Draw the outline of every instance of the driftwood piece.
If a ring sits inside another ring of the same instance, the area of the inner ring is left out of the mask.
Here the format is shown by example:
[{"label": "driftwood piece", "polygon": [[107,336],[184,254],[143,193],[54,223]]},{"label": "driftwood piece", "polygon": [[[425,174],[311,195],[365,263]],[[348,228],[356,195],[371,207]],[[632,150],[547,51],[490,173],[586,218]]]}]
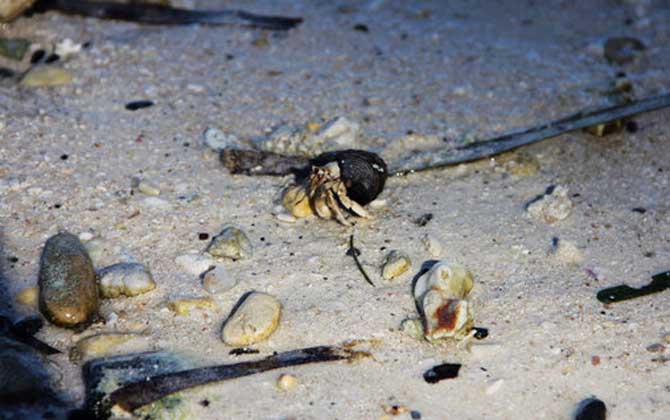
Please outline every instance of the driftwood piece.
[{"label": "driftwood piece", "polygon": [[247,376],[276,369],[312,363],[345,360],[353,360],[370,355],[365,352],[352,350],[348,347],[319,346],[278,353],[260,360],[192,369],[159,375],[126,385],[112,392],[110,396],[111,405],[117,405],[127,411],[131,412],[143,406],[151,403],[171,394],[194,387],[216,382]]}]

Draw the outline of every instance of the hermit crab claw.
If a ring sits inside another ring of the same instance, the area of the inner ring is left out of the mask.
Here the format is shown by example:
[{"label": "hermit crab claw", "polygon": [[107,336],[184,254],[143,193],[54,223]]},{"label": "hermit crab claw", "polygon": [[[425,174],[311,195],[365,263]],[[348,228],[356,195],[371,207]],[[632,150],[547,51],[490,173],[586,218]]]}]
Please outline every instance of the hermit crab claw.
[{"label": "hermit crab claw", "polygon": [[320,217],[326,219],[335,219],[340,223],[346,226],[351,225],[345,215],[349,213],[364,218],[372,218],[364,206],[376,198],[382,192],[387,176],[387,168],[385,162],[376,154],[360,150],[347,150],[335,152],[329,152],[320,155],[310,161],[310,172],[306,180],[290,187],[285,191],[282,201],[285,207],[296,217],[303,217],[306,197],[313,211]]}]

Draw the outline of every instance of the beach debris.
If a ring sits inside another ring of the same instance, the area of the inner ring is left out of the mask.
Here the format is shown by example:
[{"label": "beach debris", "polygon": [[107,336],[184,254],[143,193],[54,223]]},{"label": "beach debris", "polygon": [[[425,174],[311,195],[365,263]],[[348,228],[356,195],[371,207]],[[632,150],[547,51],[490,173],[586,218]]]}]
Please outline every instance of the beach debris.
[{"label": "beach debris", "polygon": [[260,351],[257,349],[255,349],[247,347],[239,347],[241,348],[236,348],[229,351],[229,354],[235,356],[251,354],[258,354]]},{"label": "beach debris", "polygon": [[371,286],[376,287],[372,281],[363,267],[358,258],[362,252],[354,246],[354,235],[352,234],[349,239],[349,247],[347,250],[346,255],[350,256],[353,258],[357,268],[364,278]]},{"label": "beach debris", "polygon": [[463,267],[444,260],[434,264],[431,268],[417,279],[414,288],[414,295],[417,305],[423,318],[424,336],[427,340],[433,342],[445,339],[462,339],[468,336],[473,328],[473,311],[472,304],[466,300],[474,285],[473,275]]},{"label": "beach debris", "polygon": [[652,276],[652,281],[648,284],[639,288],[633,288],[627,285],[623,285],[615,286],[600,290],[597,294],[597,299],[604,304],[608,304],[641,297],[660,292],[670,288],[670,271],[666,271]]},{"label": "beach debris", "polygon": [[[92,17],[100,19],[111,19],[157,25],[190,25],[197,24],[218,26],[219,25],[229,25],[244,26],[277,31],[283,31],[288,30],[300,24],[303,19],[298,17],[271,16],[254,14],[241,10],[230,9],[216,10],[192,10],[172,7],[165,4],[155,4],[155,2],[131,2],[127,3],[115,2],[53,0],[46,2],[41,2],[37,11],[43,12],[53,10],[66,14]],[[34,1],[9,0],[12,5],[4,14],[0,8],[0,19],[8,21],[16,17],[30,6]]]},{"label": "beach debris", "polygon": [[646,347],[646,350],[651,353],[661,353],[665,352],[666,348],[663,344],[659,343],[655,343]]},{"label": "beach debris", "polygon": [[639,39],[630,37],[613,37],[607,39],[604,44],[603,51],[604,56],[610,63],[620,65],[629,63],[635,60],[646,48],[646,46]]},{"label": "beach debris", "polygon": [[411,259],[405,254],[395,250],[393,250],[388,253],[383,262],[381,267],[382,277],[386,280],[393,280],[409,270],[411,266]]},{"label": "beach debris", "polygon": [[286,392],[290,391],[296,387],[299,383],[298,378],[293,375],[289,374],[281,374],[278,378],[276,384],[277,388],[282,391]]},{"label": "beach debris", "polygon": [[69,357],[72,362],[77,363],[84,360],[108,356],[114,353],[117,348],[124,344],[133,340],[137,340],[146,337],[137,333],[100,333],[80,339],[70,351]]},{"label": "beach debris", "polygon": [[598,124],[584,128],[584,132],[585,131],[593,135],[598,137],[602,137],[619,132],[624,128],[626,121],[622,119],[618,119],[609,122]]},{"label": "beach debris", "polygon": [[99,283],[101,296],[105,298],[116,298],[120,296],[126,296],[131,297],[146,293],[156,288],[156,284],[150,271],[144,264],[138,263],[124,263],[118,263],[102,269],[98,272],[100,279]]},{"label": "beach debris", "polygon": [[535,175],[539,172],[541,166],[539,160],[534,156],[530,154],[521,152],[511,152],[509,153],[505,153],[498,157],[498,161],[508,173],[514,176],[521,177],[527,177]]},{"label": "beach debris", "polygon": [[475,327],[474,330],[475,332],[473,336],[475,339],[480,340],[487,338],[489,334],[489,330],[487,328],[481,327]]},{"label": "beach debris", "polygon": [[[31,44],[30,40],[22,38],[8,38],[0,37],[0,56],[3,56],[13,60],[20,61],[22,60],[29,48]],[[0,11],[2,8],[0,6]]]},{"label": "beach debris", "polygon": [[212,239],[206,250],[206,252],[215,257],[229,258],[235,260],[250,258],[253,253],[253,248],[245,232],[238,228],[230,225],[224,227],[220,233]]},{"label": "beach debris", "polygon": [[266,137],[257,139],[253,142],[259,150],[275,153],[280,155],[312,157],[325,152],[346,149],[355,147],[360,131],[360,126],[344,117],[336,117],[321,125],[308,123],[304,125],[283,124],[278,126]]},{"label": "beach debris", "polygon": [[60,353],[60,351],[36,338],[33,336],[43,327],[43,321],[37,317],[28,317],[16,322],[12,322],[4,316],[0,316],[0,337],[4,336],[24,344],[45,355],[48,355]]},{"label": "beach debris", "polygon": [[202,139],[204,144],[209,148],[217,152],[222,150],[228,147],[233,147],[237,145],[239,141],[237,137],[233,134],[226,134],[219,129],[214,127],[207,127],[202,134]]},{"label": "beach debris", "polygon": [[209,293],[214,295],[223,293],[235,287],[239,282],[239,278],[231,275],[223,265],[217,264],[201,275],[203,288]]},{"label": "beach debris", "polygon": [[73,78],[70,72],[63,69],[56,67],[37,66],[32,68],[21,80],[21,85],[29,87],[51,87],[65,85],[71,83]]},{"label": "beach debris", "polygon": [[265,340],[275,331],[279,324],[281,313],[282,305],[274,296],[259,292],[251,292],[242,298],[241,301],[230,315],[223,326],[221,336],[224,343],[230,346],[242,347]]},{"label": "beach debris", "polygon": [[400,327],[402,332],[408,336],[418,340],[424,340],[424,330],[422,321],[418,318],[409,318],[402,321]]},{"label": "beach debris", "polygon": [[132,182],[131,182],[133,189],[143,194],[150,196],[156,196],[160,195],[160,189],[155,185],[149,181],[137,179],[138,178],[133,178]]},{"label": "beach debris", "polygon": [[583,254],[573,242],[554,237],[552,238],[551,245],[547,255],[559,262],[566,264],[570,264],[574,265],[581,264],[584,260]]},{"label": "beach debris", "polygon": [[83,44],[75,42],[69,38],[65,38],[65,39],[59,42],[55,46],[54,51],[54,55],[58,56],[65,60],[77,54],[82,50]]},{"label": "beach debris", "polygon": [[37,286],[30,286],[24,288],[19,291],[16,297],[16,301],[20,304],[32,308],[36,308],[38,304],[38,300],[39,290]]},{"label": "beach debris", "polygon": [[131,111],[135,111],[141,109],[150,107],[154,105],[154,102],[150,100],[139,100],[135,101],[131,101],[125,105],[125,109]]},{"label": "beach debris", "polygon": [[428,383],[433,384],[445,379],[452,379],[457,377],[462,364],[446,363],[443,364],[437,365],[432,367],[425,372],[423,376],[425,381]]},{"label": "beach debris", "polygon": [[606,406],[604,402],[595,397],[591,397],[581,401],[578,405],[574,416],[574,420],[606,420],[606,415],[607,411]]},{"label": "beach debris", "polygon": [[[343,360],[350,361],[358,360],[371,356],[366,352],[353,350],[347,347],[329,346],[318,346],[277,353],[263,359],[232,364],[212,366],[159,374],[154,374],[147,372],[143,375],[136,375],[134,381],[117,381],[120,387],[107,395],[94,395],[95,400],[87,398],[87,405],[96,408],[95,412],[99,415],[105,415],[115,405],[128,412],[132,412],[141,407],[177,392],[191,388],[215,382],[223,381],[273,370],[308,364]],[[90,385],[88,380],[86,390],[100,388],[102,378]]]},{"label": "beach debris", "polygon": [[422,227],[426,226],[433,218],[435,216],[431,213],[426,213],[414,220],[414,222],[417,226]]},{"label": "beach debris", "polygon": [[252,176],[263,175],[280,176],[301,173],[301,170],[309,165],[309,159],[302,156],[286,156],[274,153],[256,150],[240,149],[233,147],[227,147],[220,151],[220,160],[224,167],[232,174],[242,174]]},{"label": "beach debris", "polygon": [[194,276],[199,276],[209,270],[216,265],[215,261],[209,254],[199,253],[188,253],[177,256],[173,261],[182,268],[185,272]]},{"label": "beach debris", "polygon": [[188,315],[193,309],[212,310],[216,308],[216,305],[214,301],[211,297],[207,296],[208,297],[186,298],[181,298],[172,300],[168,302],[168,308],[172,311],[177,315]]},{"label": "beach debris", "polygon": [[421,239],[425,249],[432,257],[436,258],[441,256],[443,248],[441,243],[438,238],[431,234],[426,233]]},{"label": "beach debris", "polygon": [[545,193],[537,197],[526,204],[526,212],[537,220],[543,221],[548,224],[552,224],[565,219],[569,216],[572,210],[573,204],[568,195],[568,189],[560,185],[556,186],[552,185],[546,188]]},{"label": "beach debris", "polygon": [[86,327],[97,317],[98,309],[98,290],[95,271],[89,255],[77,236],[66,232],[61,232],[47,240],[42,252],[38,277],[40,311],[51,323],[63,327],[75,329],[82,329]]},{"label": "beach debris", "polygon": [[26,10],[30,8],[36,0],[4,0],[0,2],[0,22],[7,22],[11,21],[17,17]]}]

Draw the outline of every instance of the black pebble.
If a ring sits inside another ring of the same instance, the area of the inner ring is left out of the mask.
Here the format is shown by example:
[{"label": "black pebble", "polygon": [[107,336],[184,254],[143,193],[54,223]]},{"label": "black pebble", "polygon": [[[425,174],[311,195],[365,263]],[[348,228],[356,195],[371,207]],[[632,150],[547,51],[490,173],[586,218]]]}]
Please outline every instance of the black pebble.
[{"label": "black pebble", "polygon": [[476,326],[475,331],[474,338],[479,340],[484,339],[487,337],[488,337],[489,332],[487,328],[477,327]]},{"label": "black pebble", "polygon": [[417,420],[422,418],[422,416],[420,412],[415,410],[412,410],[410,413],[410,415],[413,420]]},{"label": "black pebble", "polygon": [[432,213],[426,213],[421,216],[414,221],[414,223],[420,227],[426,226],[433,218],[434,217]]},{"label": "black pebble", "polygon": [[626,131],[630,133],[634,133],[638,131],[639,127],[636,121],[631,121],[628,121],[625,126]]},{"label": "black pebble", "polygon": [[349,248],[346,253],[347,256],[353,256],[355,255],[357,257],[361,255],[361,251],[357,248],[353,247],[355,248]]},{"label": "black pebble", "polygon": [[199,240],[205,240],[209,239],[209,234],[207,233],[201,232],[203,233],[199,233],[198,236]]},{"label": "black pebble", "polygon": [[365,33],[369,32],[369,27],[368,29],[367,25],[361,24],[357,24],[352,28],[355,30],[361,32],[365,32]]},{"label": "black pebble", "polygon": [[126,104],[125,107],[128,110],[133,111],[153,106],[155,102],[148,100],[139,100],[137,101],[133,101]]},{"label": "black pebble", "polygon": [[210,404],[209,400],[205,399],[201,401],[200,400],[200,405],[204,407],[208,407]]},{"label": "black pebble", "polygon": [[14,76],[15,74],[16,73],[12,70],[8,68],[2,67],[0,67],[0,78],[9,78]]},{"label": "black pebble", "polygon": [[603,401],[596,398],[589,398],[580,402],[577,408],[575,416],[575,420],[606,420],[606,407]]},{"label": "black pebble", "polygon": [[433,384],[438,382],[444,379],[451,379],[456,378],[461,367],[461,364],[457,364],[445,363],[446,364],[437,365],[427,370],[424,374],[424,380],[428,383]]},{"label": "black pebble", "polygon": [[40,49],[41,50],[36,50],[32,55],[30,61],[31,64],[34,64],[42,60],[46,54],[46,53],[44,50]]},{"label": "black pebble", "polygon": [[633,208],[632,211],[638,213],[642,214],[646,213],[647,210],[645,208],[637,207],[635,208]]},{"label": "black pebble", "polygon": [[61,160],[67,160],[69,156],[66,154],[62,154],[60,157]]},{"label": "black pebble", "polygon": [[60,58],[60,56],[59,55],[54,53],[50,55],[46,58],[45,63],[50,64],[48,63],[53,63],[59,60]]}]

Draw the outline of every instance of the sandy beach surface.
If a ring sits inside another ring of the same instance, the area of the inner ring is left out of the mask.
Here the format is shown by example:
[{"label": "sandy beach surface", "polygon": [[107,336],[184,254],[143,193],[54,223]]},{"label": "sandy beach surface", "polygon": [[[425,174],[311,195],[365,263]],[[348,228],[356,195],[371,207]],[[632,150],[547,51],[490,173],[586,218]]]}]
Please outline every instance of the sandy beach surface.
[{"label": "sandy beach surface", "polygon": [[[82,337],[101,332],[141,332],[145,339],[116,348],[113,353],[160,349],[180,354],[197,366],[244,361],[292,349],[360,340],[373,357],[352,363],[322,363],[269,372],[182,392],[176,408],[158,413],[158,418],[234,419],[567,419],[581,400],[595,395],[608,406],[608,419],[668,419],[670,412],[670,291],[606,306],[595,299],[599,289],[624,283],[639,287],[670,266],[670,109],[634,117],[637,126],[602,138],[578,131],[494,158],[450,168],[390,178],[371,220],[358,220],[353,228],[313,217],[286,224],[272,215],[281,191],[292,178],[231,175],[220,164],[217,153],[203,144],[202,133],[210,127],[235,136],[245,147],[280,123],[318,124],[341,115],[361,125],[357,148],[376,151],[391,164],[416,151],[451,146],[556,119],[584,108],[610,104],[604,91],[623,71],[638,98],[666,93],[670,83],[670,8],[665,1],[383,1],[190,1],[176,4],[200,8],[238,8],[260,13],[304,17],[300,27],[282,34],[238,27],[163,27],[65,16],[49,12],[0,26],[1,37],[24,37],[45,47],[68,39],[91,45],[54,65],[72,74],[72,82],[56,87],[28,87],[0,78],[0,263],[4,297],[0,308],[18,318],[38,311],[15,301],[19,290],[35,285],[44,241],[61,230],[96,238],[104,245],[97,267],[132,260],[149,266],[158,288],[134,298],[103,299],[99,313],[107,320],[79,333],[47,324],[36,337],[65,352],[48,358],[55,389],[74,407],[84,401],[81,365],[70,361],[67,351]],[[433,344],[406,335],[400,321],[417,316],[411,281],[425,261],[442,259],[463,265],[474,274],[475,326],[489,328],[487,339]],[[179,316],[168,308],[169,300],[208,296],[197,277],[182,270],[174,258],[190,251],[199,251],[228,223],[245,230],[254,248],[253,257],[222,263],[239,284],[214,298],[214,306]],[[221,326],[240,297],[253,290],[276,296],[284,307],[279,327],[267,340],[252,346],[261,353],[235,357],[221,339]],[[573,207],[568,217],[553,224],[530,216],[524,205],[553,185],[565,187]],[[609,37],[634,36],[647,46],[631,62],[619,65],[604,59],[603,44]],[[390,283],[380,277],[380,264],[391,249],[409,255],[413,268]],[[459,377],[429,385],[422,376],[433,364],[462,363]],[[346,252],[351,233],[376,287],[367,284]],[[131,190],[134,177],[159,187],[156,198]],[[299,384],[287,392],[276,388],[278,375],[294,374]],[[569,254],[551,253],[553,238],[576,245]],[[151,99],[153,107],[126,111],[126,102]],[[434,216],[424,227],[414,221],[428,212]],[[426,235],[442,248],[428,252]]]}]

